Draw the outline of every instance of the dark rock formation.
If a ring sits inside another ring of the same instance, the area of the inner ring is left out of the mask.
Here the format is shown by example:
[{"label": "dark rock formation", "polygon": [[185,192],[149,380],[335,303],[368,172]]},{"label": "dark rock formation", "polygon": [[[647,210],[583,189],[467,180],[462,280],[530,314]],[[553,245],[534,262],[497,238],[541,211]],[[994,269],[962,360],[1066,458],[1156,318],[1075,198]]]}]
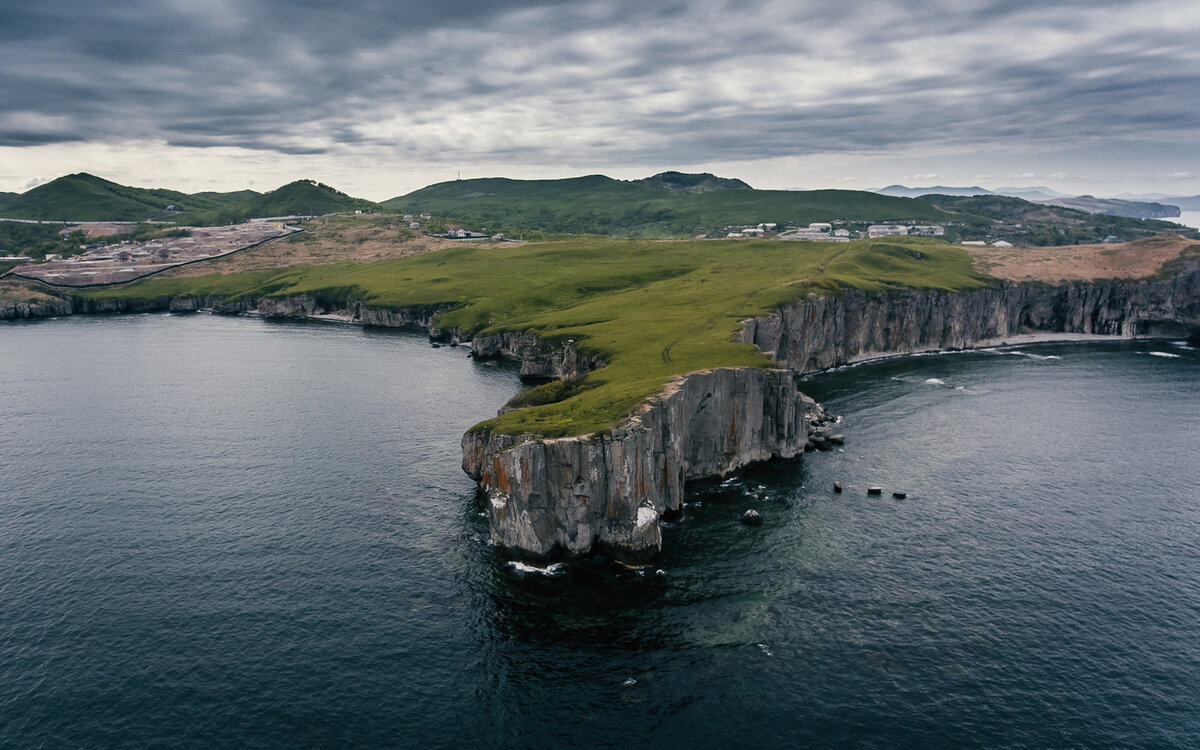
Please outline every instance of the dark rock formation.
[{"label": "dark rock formation", "polygon": [[[798,390],[798,375],[868,357],[968,347],[1014,335],[1036,332],[1183,336],[1200,329],[1200,272],[1194,271],[1160,281],[1103,282],[1057,286],[1005,284],[961,294],[931,290],[902,290],[880,293],[847,290],[836,296],[816,298],[743,323],[741,337],[774,356],[786,371],[731,368],[688,374],[645,403],[635,416],[604,434],[550,440],[531,435],[503,436],[471,432],[463,438],[464,469],[486,494],[494,542],[535,557],[602,549],[627,560],[643,560],[659,551],[662,542],[657,521],[662,512],[680,507],[685,481],[724,474],[753,462],[797,455],[806,448],[828,448],[841,442],[818,407]],[[522,358],[536,343],[519,337],[479,349]]]},{"label": "dark rock formation", "polygon": [[663,391],[646,401],[634,415],[608,433],[557,439],[469,432],[463,439],[463,467],[486,495],[493,540],[509,549],[539,557],[601,550],[627,561],[645,561],[661,550],[660,514],[681,507],[685,481],[705,477],[720,476],[755,461],[799,455],[808,440],[807,424],[823,413],[818,405],[798,390],[800,375],[792,371],[748,368],[724,368],[693,373],[673,380]]},{"label": "dark rock formation", "polygon": [[520,374],[523,378],[536,379],[559,379],[571,382],[606,364],[598,356],[579,353],[571,339],[557,344],[540,340],[532,333],[505,332],[497,334],[478,336],[472,340],[472,355],[480,359],[505,358],[521,362]]},{"label": "dark rock formation", "polygon": [[1200,271],[1193,271],[1168,279],[1156,281],[1110,281],[1056,286],[1006,283],[966,293],[911,289],[877,293],[848,290],[779,310],[773,315],[743,321],[741,338],[773,356],[781,365],[803,372],[813,372],[865,358],[932,350],[965,348],[1028,333],[1069,333],[1183,337],[1200,328]]},{"label": "dark rock formation", "polygon": [[21,302],[15,302],[7,304],[0,304],[0,320],[15,320],[63,316],[72,314],[72,307],[69,301],[56,298],[46,298],[35,301]]},{"label": "dark rock formation", "polygon": [[[1058,286],[1003,283],[966,293],[908,289],[885,292],[844,291],[784,308],[770,315],[744,321],[738,337],[773,356],[781,369],[723,368],[679,376],[608,432],[561,439],[468,432],[462,440],[463,467],[486,497],[493,541],[516,552],[539,557],[603,550],[625,561],[646,561],[661,549],[660,515],[681,508],[686,481],[727,474],[750,463],[841,444],[823,410],[799,390],[801,374],[871,357],[974,346],[1025,333],[1077,333],[1185,337],[1200,332],[1200,270],[1194,264],[1182,273],[1163,280],[1077,283]],[[255,311],[278,318],[334,314],[368,325],[421,327],[437,341],[471,342],[473,356],[520,360],[524,377],[574,380],[604,364],[597,356],[579,352],[571,340],[541,340],[530,333],[509,332],[472,338],[466,331],[436,328],[435,321],[444,306],[374,309],[352,300],[327,300],[301,294],[293,297],[230,300],[208,297],[91,300],[76,296],[50,314],[211,310],[232,313]],[[33,308],[4,309],[0,317],[32,316]]]},{"label": "dark rock formation", "polygon": [[762,526],[764,519],[755,509],[748,509],[742,515],[740,519],[743,524],[750,526]]}]

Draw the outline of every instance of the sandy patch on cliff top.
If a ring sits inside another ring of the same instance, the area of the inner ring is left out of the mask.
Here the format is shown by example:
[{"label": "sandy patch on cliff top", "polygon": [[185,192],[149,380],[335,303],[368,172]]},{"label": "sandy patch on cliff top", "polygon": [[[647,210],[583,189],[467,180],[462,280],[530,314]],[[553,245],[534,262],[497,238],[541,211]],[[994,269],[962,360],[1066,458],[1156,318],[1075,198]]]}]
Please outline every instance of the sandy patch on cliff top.
[{"label": "sandy patch on cliff top", "polygon": [[1016,281],[1041,281],[1045,282],[1074,281],[1119,278],[1142,278],[1153,276],[1167,262],[1179,257],[1185,250],[1200,251],[1200,243],[1185,238],[1161,236],[1127,243],[1042,247],[1023,247],[1007,248],[967,247],[979,270],[999,278]]}]

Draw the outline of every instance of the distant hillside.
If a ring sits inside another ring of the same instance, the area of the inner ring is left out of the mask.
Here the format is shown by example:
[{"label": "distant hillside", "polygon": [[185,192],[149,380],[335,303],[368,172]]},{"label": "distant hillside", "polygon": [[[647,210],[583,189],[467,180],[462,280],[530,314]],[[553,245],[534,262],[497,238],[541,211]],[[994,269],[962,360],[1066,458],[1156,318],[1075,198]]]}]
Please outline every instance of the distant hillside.
[{"label": "distant hillside", "polygon": [[83,221],[117,220],[134,221],[170,218],[173,214],[168,205],[182,211],[210,210],[219,206],[219,202],[165,189],[148,189],[123,186],[86,173],[79,173],[61,177],[23,193],[3,200],[3,218],[48,220]]},{"label": "distant hillside", "polygon": [[225,204],[232,204],[260,197],[262,194],[254,190],[246,189],[244,190],[228,192],[217,192],[209,191],[196,193],[191,197],[214,201]]},{"label": "distant hillside", "polygon": [[299,180],[266,194],[250,190],[188,194],[164,189],[148,189],[125,186],[85,173],[64,176],[20,194],[0,193],[0,218],[60,221],[168,221],[201,225],[226,224],[252,218],[297,214],[316,215],[360,209],[379,210],[378,204],[353,197],[312,180]]},{"label": "distant hillside", "polygon": [[942,186],[920,187],[908,187],[903,185],[895,184],[873,191],[879,194],[884,195],[915,198],[931,194],[958,196],[990,195],[994,192],[977,186],[969,187],[954,187]]},{"label": "distant hillside", "polygon": [[[238,222],[253,218],[295,215],[319,215],[348,212],[360,209],[369,211],[382,210],[380,205],[367,200],[352,197],[327,185],[311,180],[298,180],[263,195],[245,190],[251,196],[240,200],[230,199],[219,208],[207,211],[190,213],[180,217],[178,221],[200,225],[218,225]],[[229,197],[240,194],[223,194]]]},{"label": "distant hillside", "polygon": [[720,178],[708,173],[690,174],[673,171],[669,171],[631,182],[645,185],[649,187],[674,193],[697,194],[725,190],[751,190],[751,186],[739,179],[733,178]]},{"label": "distant hillside", "polygon": [[[557,180],[474,179],[439,183],[387,201],[383,205],[404,212],[426,211],[474,226],[511,231],[534,230],[555,233],[582,233],[653,237],[681,236],[741,224],[831,221],[883,221],[894,220],[941,221],[952,218],[927,202],[857,191],[827,190],[803,191],[753,190],[739,180],[724,180],[707,175],[682,175],[667,173],[643,180],[626,182],[599,175]],[[743,186],[688,193],[688,185],[713,187],[720,184]]]},{"label": "distant hillside", "polygon": [[1003,187],[997,188],[992,191],[996,194],[1022,198],[1029,201],[1045,201],[1052,200],[1056,198],[1065,198],[1072,197],[1068,194],[1057,191],[1045,186],[1037,186],[1035,187]]},{"label": "distant hillside", "polygon": [[1156,202],[1143,202],[1118,199],[1099,199],[1089,195],[1084,195],[1072,198],[1059,198],[1044,202],[1048,204],[1072,208],[1095,214],[1105,214],[1130,218],[1153,219],[1176,217],[1180,216],[1180,207],[1173,205],[1166,205]]},{"label": "distant hillside", "polygon": [[1125,241],[1151,236],[1163,232],[1196,237],[1196,232],[1181,232],[1178,225],[1164,221],[1148,220],[1089,213],[1076,209],[1044,203],[1035,203],[1018,198],[998,195],[974,196],[955,196],[931,195],[924,199],[946,210],[974,217],[985,217],[992,222],[986,234],[989,239],[1002,239],[1021,245],[1064,245],[1101,242],[1111,236]]},{"label": "distant hillside", "polygon": [[1059,198],[1066,198],[1070,196],[1044,186],[1032,187],[1003,187],[990,190],[978,186],[964,187],[933,186],[929,187],[909,187],[897,184],[873,191],[881,194],[905,197],[920,197],[933,194],[955,196],[997,195],[1021,198],[1030,201],[1047,201]]}]

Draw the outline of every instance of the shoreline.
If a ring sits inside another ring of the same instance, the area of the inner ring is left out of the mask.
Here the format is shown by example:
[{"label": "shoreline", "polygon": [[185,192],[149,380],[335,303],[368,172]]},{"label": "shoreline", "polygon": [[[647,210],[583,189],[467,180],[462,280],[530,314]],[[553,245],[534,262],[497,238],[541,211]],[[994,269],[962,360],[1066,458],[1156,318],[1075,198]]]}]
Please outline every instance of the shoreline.
[{"label": "shoreline", "polygon": [[1001,338],[982,340],[977,345],[955,348],[936,348],[906,352],[884,353],[876,353],[852,357],[846,363],[832,367],[802,373],[805,380],[813,376],[849,369],[864,365],[910,357],[919,357],[1013,349],[1023,346],[1058,343],[1092,343],[1135,341],[1185,341],[1179,337],[1155,336],[1134,336],[1061,332],[1042,332],[1040,333],[1018,334]]}]

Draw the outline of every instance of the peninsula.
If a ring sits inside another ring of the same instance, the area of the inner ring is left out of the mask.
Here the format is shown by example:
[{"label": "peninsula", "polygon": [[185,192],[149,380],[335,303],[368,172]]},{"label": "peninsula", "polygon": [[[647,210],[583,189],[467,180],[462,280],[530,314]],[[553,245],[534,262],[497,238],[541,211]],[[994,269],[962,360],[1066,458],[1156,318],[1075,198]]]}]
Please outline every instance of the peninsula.
[{"label": "peninsula", "polygon": [[[898,236],[833,243],[752,239],[694,241],[575,236],[523,243],[491,241],[463,244],[428,237],[400,215],[385,213],[309,219],[300,232],[230,256],[165,272],[134,284],[65,292],[9,281],[0,292],[0,317],[170,310],[260,314],[283,317],[336,316],[366,325],[423,327],[435,341],[470,344],[473,356],[517,359],[530,384],[495,416],[473,427],[462,439],[463,468],[477,482],[490,519],[493,539],[514,554],[541,558],[601,551],[626,562],[644,562],[662,549],[659,518],[680,508],[687,481],[722,475],[756,461],[802,454],[824,419],[821,408],[802,394],[802,374],[867,357],[970,346],[1029,333],[1074,333],[1117,336],[1189,336],[1200,330],[1200,242],[1169,233],[1130,243],[1049,248],[968,248],[932,238]],[[747,188],[727,185],[724,190],[742,197]]]}]

